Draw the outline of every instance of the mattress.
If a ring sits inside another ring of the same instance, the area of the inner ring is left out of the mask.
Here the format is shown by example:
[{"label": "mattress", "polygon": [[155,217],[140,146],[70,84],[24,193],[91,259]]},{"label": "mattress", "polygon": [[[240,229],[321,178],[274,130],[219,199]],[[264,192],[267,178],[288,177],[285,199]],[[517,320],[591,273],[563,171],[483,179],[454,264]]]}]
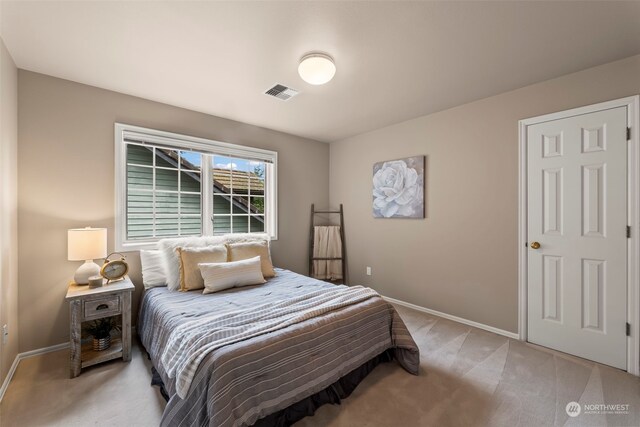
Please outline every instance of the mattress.
[{"label": "mattress", "polygon": [[323,390],[357,368],[389,349],[402,367],[412,374],[418,374],[419,358],[418,348],[395,309],[380,297],[376,296],[320,315],[283,328],[220,347],[210,352],[200,361],[185,398],[180,398],[176,392],[176,379],[169,376],[160,359],[173,333],[178,326],[219,313],[245,309],[271,302],[275,304],[306,293],[320,290],[335,291],[337,286],[281,269],[277,269],[277,276],[262,285],[233,289],[204,296],[200,291],[182,292],[169,291],[165,288],[153,288],[146,291],[141,305],[138,327],[139,336],[161,378],[169,397],[161,422],[162,426],[249,426],[264,418]]}]

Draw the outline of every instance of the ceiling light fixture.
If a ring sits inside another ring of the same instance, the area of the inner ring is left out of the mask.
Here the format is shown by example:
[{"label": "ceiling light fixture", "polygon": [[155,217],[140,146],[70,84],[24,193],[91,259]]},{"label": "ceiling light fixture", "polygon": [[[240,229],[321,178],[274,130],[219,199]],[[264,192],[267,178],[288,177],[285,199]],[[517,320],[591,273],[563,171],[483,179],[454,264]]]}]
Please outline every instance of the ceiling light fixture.
[{"label": "ceiling light fixture", "polygon": [[321,53],[311,53],[302,57],[298,68],[298,72],[301,78],[306,82],[313,85],[321,85],[330,81],[335,76],[336,68],[332,58],[328,55]]}]

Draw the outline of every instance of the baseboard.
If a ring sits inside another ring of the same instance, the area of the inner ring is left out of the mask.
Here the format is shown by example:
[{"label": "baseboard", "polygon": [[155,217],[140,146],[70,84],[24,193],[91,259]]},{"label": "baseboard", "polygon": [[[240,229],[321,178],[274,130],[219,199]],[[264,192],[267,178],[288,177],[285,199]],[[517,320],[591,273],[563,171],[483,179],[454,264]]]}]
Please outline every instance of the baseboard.
[{"label": "baseboard", "polygon": [[392,298],[383,296],[384,299],[391,303],[403,306],[422,312],[440,317],[460,323],[480,329],[481,329],[500,335],[519,340],[519,334],[497,328],[487,325],[466,319],[452,315],[427,308]]},{"label": "baseboard", "polygon": [[20,360],[38,355],[44,354],[68,348],[70,346],[69,342],[66,342],[55,345],[38,349],[33,350],[25,352],[19,354]]},{"label": "baseboard", "polygon": [[13,377],[20,361],[27,358],[43,354],[60,350],[64,349],[69,347],[69,342],[43,348],[33,350],[17,354],[5,379],[0,390],[0,402],[1,402],[8,387]]},{"label": "baseboard", "polygon": [[0,389],[0,402],[1,402],[7,389],[12,378],[17,368],[20,358],[20,354],[18,354],[14,359],[14,360],[5,378],[1,388]]}]

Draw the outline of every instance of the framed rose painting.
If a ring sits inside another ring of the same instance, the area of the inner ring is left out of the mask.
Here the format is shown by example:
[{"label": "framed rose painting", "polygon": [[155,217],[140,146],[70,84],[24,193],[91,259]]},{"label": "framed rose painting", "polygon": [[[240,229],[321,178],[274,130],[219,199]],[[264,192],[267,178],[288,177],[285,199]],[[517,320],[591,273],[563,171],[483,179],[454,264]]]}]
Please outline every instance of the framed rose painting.
[{"label": "framed rose painting", "polygon": [[414,156],[396,160],[375,163],[373,167],[373,217],[378,218],[425,218],[424,193],[425,156]]}]

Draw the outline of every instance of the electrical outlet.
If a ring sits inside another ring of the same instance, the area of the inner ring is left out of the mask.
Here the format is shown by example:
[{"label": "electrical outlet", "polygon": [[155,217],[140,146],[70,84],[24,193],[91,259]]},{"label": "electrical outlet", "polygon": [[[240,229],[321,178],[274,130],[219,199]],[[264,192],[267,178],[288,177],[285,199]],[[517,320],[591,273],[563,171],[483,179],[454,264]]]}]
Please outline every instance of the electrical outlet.
[{"label": "electrical outlet", "polygon": [[372,271],[371,267],[367,266],[366,269],[366,275],[370,276],[372,275]]},{"label": "electrical outlet", "polygon": [[7,344],[8,340],[8,336],[9,332],[8,329],[8,325],[4,324],[2,328],[2,334],[3,332],[2,340],[3,344]]}]

